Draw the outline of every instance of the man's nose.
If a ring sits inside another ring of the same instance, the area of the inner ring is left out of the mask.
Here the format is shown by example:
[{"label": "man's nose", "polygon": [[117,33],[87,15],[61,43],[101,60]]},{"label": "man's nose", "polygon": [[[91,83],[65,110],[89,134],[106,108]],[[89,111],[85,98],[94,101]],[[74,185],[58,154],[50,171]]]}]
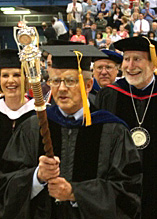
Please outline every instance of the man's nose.
[{"label": "man's nose", "polygon": [[101,72],[102,74],[106,74],[107,73],[106,68],[107,67],[103,67]]},{"label": "man's nose", "polygon": [[131,58],[127,65],[128,67],[128,69],[133,69],[134,67],[134,62]]},{"label": "man's nose", "polygon": [[60,83],[59,88],[60,90],[67,89],[67,85],[66,87],[65,83],[63,79]]}]

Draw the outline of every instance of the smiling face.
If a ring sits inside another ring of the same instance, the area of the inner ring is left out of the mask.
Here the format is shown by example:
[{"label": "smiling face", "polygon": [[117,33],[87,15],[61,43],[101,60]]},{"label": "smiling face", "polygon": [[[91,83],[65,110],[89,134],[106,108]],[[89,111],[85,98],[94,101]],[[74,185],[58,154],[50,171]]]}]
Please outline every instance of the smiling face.
[{"label": "smiling face", "polygon": [[79,36],[81,35],[81,28],[76,28],[76,35]]},{"label": "smiling face", "polygon": [[[80,87],[79,82],[76,81],[76,85],[73,87],[68,87],[66,86],[64,81],[61,81],[60,85],[57,87],[51,86],[53,97],[56,103],[65,113],[69,114],[73,114],[83,107]],[[78,80],[78,70],[74,69],[58,69],[52,68],[49,74],[50,78],[50,80],[54,78],[58,78],[62,80],[67,79],[71,79]],[[87,80],[85,86],[86,91],[87,95],[89,93],[91,89],[93,84],[93,80],[92,79],[88,79],[90,80]]]},{"label": "smiling face", "polygon": [[2,70],[1,68],[0,79],[1,88],[5,96],[5,99],[10,98],[21,98],[21,69],[17,68],[3,68]]},{"label": "smiling face", "polygon": [[124,53],[122,66],[122,70],[124,75],[126,79],[129,84],[133,85],[139,89],[141,89],[147,86],[151,81],[153,76],[154,66],[152,62],[148,60],[148,52],[138,51],[125,51]]}]

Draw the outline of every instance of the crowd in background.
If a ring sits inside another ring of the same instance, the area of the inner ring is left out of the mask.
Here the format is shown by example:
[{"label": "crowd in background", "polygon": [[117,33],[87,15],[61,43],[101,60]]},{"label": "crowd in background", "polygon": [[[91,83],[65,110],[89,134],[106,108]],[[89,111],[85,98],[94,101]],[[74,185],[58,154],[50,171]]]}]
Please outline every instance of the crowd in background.
[{"label": "crowd in background", "polygon": [[[122,54],[121,52],[115,49],[113,43],[121,39],[124,39],[129,37],[141,35],[146,36],[150,39],[157,41],[157,2],[153,0],[144,0],[146,1],[138,0],[101,0],[103,1],[95,0],[72,0],[72,2],[68,4],[66,10],[67,20],[63,19],[59,19],[56,17],[52,18],[50,27],[46,22],[42,22],[42,27],[44,32],[45,40],[44,44],[50,44],[48,45],[56,44],[56,39],[62,40],[66,40],[76,42],[80,42],[84,44],[92,45],[100,49],[105,49],[118,52]],[[42,59],[42,71],[43,81],[46,82],[46,92],[43,94],[47,93],[47,89],[50,90],[48,78],[47,69],[49,62],[47,59],[47,54],[43,54]],[[46,96],[46,101],[48,97],[50,96]]]},{"label": "crowd in background", "polygon": [[[114,50],[112,43],[125,38],[140,35],[144,35],[151,39],[157,40],[157,2],[153,0],[149,0],[144,1],[138,0],[101,0],[103,1],[95,0],[72,0],[72,2],[68,4],[66,10],[67,15],[67,19],[64,23],[63,20],[52,19],[52,27],[55,30],[56,34],[55,38],[73,41],[81,42],[85,44],[95,45],[99,49],[103,48],[111,50]],[[45,33],[45,36],[49,42],[49,36],[47,37]]]}]

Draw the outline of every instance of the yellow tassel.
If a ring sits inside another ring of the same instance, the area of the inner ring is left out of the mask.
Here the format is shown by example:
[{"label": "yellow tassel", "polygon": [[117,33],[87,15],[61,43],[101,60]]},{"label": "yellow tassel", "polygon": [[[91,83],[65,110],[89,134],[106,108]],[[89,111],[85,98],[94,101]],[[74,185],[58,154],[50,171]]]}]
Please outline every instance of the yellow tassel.
[{"label": "yellow tassel", "polygon": [[24,103],[25,90],[25,86],[23,85],[25,84],[24,81],[25,83],[24,70],[23,63],[21,63],[21,103]]},{"label": "yellow tassel", "polygon": [[81,93],[83,104],[83,116],[86,120],[86,126],[90,126],[91,124],[91,116],[88,104],[86,90],[85,91],[85,86],[82,73],[82,70],[80,66],[81,61],[83,54],[78,51],[74,51],[77,57],[78,64],[79,80],[80,87]]},{"label": "yellow tassel", "polygon": [[86,126],[92,125],[91,124],[91,117],[89,108],[87,99],[87,95],[86,94],[84,82],[82,74],[79,74],[79,80],[81,91],[82,98],[83,102],[83,110],[84,116],[86,119]]},{"label": "yellow tassel", "polygon": [[157,57],[155,47],[153,44],[152,45],[149,39],[147,37],[143,36],[144,38],[148,40],[149,44],[150,52],[151,59],[155,67],[157,67]]},{"label": "yellow tassel", "polygon": [[152,61],[156,68],[157,66],[157,59],[155,47],[153,44],[151,44],[149,45],[150,49],[151,59]]}]

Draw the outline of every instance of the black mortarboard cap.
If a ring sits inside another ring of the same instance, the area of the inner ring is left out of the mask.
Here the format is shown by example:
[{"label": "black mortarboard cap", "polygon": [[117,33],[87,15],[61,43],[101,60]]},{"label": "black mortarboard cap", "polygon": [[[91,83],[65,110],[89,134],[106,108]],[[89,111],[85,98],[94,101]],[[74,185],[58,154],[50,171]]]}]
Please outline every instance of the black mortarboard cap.
[{"label": "black mortarboard cap", "polygon": [[53,68],[64,69],[78,69],[78,64],[77,57],[74,51],[78,51],[82,53],[83,54],[81,62],[81,69],[84,70],[90,70],[90,67],[92,58],[96,58],[97,57],[101,58],[105,56],[107,56],[106,55],[93,46],[89,45],[63,45],[51,46],[45,45],[47,46],[41,46],[40,48],[46,51],[51,54],[52,54],[52,66]]},{"label": "black mortarboard cap", "polygon": [[21,63],[19,59],[18,52],[18,50],[12,49],[2,49],[4,50],[0,50],[0,69],[3,68],[21,68]]},{"label": "black mortarboard cap", "polygon": [[109,57],[106,57],[106,59],[109,59],[113,61],[118,64],[121,64],[123,60],[123,56],[120,54],[114,51],[104,49],[100,50]]},{"label": "black mortarboard cap", "polygon": [[[118,41],[114,43],[114,47],[119,50],[122,51],[145,51],[149,52],[150,51],[149,42],[145,37],[139,36],[137,37],[132,37],[123,39]],[[157,53],[157,42],[153,40],[151,40],[149,39],[152,45],[153,44],[155,47]]]}]

